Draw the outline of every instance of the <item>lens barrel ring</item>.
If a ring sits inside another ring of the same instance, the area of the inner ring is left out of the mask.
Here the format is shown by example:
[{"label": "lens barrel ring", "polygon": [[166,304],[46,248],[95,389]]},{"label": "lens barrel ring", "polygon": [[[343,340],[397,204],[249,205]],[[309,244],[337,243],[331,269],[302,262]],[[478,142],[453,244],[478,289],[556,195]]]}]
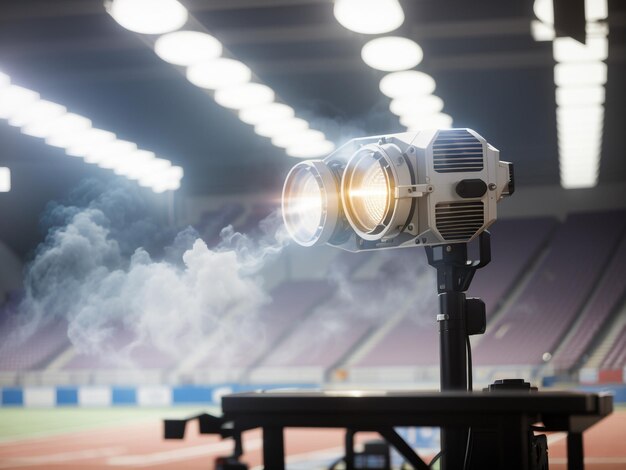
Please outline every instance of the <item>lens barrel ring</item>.
[{"label": "lens barrel ring", "polygon": [[[323,244],[329,241],[336,228],[340,211],[337,180],[330,168],[322,160],[308,160],[299,163],[293,167],[287,175],[283,189],[282,200],[282,210],[285,226],[292,239],[302,246],[311,246]],[[318,187],[321,207],[319,220],[313,233],[303,233],[300,226],[302,223],[300,219],[301,214],[296,213],[291,206],[296,198],[303,180],[303,175],[314,179]]]},{"label": "lens barrel ring", "polygon": [[[407,224],[413,202],[406,198],[397,197],[396,187],[400,186],[407,186],[411,184],[411,171],[400,148],[394,144],[368,144],[356,151],[348,161],[341,181],[341,198],[345,215],[350,225],[359,237],[365,240],[374,241],[396,236]],[[353,187],[357,181],[355,177],[361,163],[366,158],[373,158],[379,164],[387,183],[386,203],[384,213],[375,227],[369,227],[362,223],[363,215],[358,212],[364,209],[359,208],[352,201],[351,194],[361,189]]]}]

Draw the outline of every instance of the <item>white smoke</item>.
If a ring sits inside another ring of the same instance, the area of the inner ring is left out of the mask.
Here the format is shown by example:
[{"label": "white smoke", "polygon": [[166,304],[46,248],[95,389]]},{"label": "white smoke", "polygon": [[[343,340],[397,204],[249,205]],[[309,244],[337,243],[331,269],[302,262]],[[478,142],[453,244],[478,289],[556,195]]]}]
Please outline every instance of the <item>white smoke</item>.
[{"label": "white smoke", "polygon": [[[67,321],[68,338],[79,353],[111,357],[127,362],[133,350],[142,346],[152,347],[170,356],[180,357],[188,353],[210,335],[236,335],[257,327],[255,313],[270,300],[258,272],[286,246],[288,239],[279,214],[275,212],[261,223],[262,234],[254,240],[227,227],[222,232],[222,242],[210,249],[192,230],[182,231],[160,260],[153,259],[145,248],[136,246],[140,238],[136,228],[144,235],[157,227],[146,221],[139,223],[127,197],[119,197],[123,192],[105,193],[83,208],[56,206],[49,212],[63,223],[50,231],[27,270],[25,280],[25,296],[19,308],[20,336],[24,337],[52,322]],[[128,230],[129,222],[135,229]]]}]

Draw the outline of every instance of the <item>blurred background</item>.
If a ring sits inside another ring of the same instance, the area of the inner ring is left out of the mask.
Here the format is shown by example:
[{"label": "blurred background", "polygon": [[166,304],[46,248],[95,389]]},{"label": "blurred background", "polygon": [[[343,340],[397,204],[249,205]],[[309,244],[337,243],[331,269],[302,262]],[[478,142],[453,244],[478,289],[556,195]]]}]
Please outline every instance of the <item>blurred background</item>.
[{"label": "blurred background", "polygon": [[[289,169],[302,158],[321,158],[353,138],[434,127],[473,128],[515,165],[516,194],[499,204],[498,220],[492,228],[493,262],[477,274],[469,292],[487,303],[487,334],[473,337],[475,385],[481,386],[502,377],[521,377],[541,387],[610,389],[620,403],[626,402],[626,95],[626,3],[587,0],[581,10],[550,1],[244,0],[3,0],[0,4],[0,467],[203,466],[228,447],[216,441],[161,442],[159,418],[216,408],[223,394],[259,388],[290,387],[437,389],[439,377],[435,274],[421,249],[350,253],[327,247],[304,248],[288,242],[279,215],[282,184]],[[296,435],[290,442],[294,468],[301,462],[326,462],[341,443],[340,434]],[[626,458],[592,447],[598,468],[625,468]],[[435,452],[438,436],[431,429],[412,433],[412,445]],[[619,414],[596,439],[623,435],[625,415]],[[563,464],[563,443],[556,439],[551,457],[556,468]],[[248,438],[251,463],[258,462],[258,436]]]}]

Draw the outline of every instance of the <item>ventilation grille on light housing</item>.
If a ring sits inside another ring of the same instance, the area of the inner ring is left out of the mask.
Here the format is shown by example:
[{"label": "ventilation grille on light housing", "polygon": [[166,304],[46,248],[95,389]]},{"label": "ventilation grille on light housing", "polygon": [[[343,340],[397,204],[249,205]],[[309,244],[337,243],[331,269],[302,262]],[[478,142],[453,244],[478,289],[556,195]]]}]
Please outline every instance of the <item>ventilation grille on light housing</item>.
[{"label": "ventilation grille on light housing", "polygon": [[445,241],[458,240],[468,240],[474,236],[484,223],[484,203],[479,201],[476,202],[441,203],[437,204],[435,210],[436,226],[442,237]]},{"label": "ventilation grille on light housing", "polygon": [[435,171],[442,173],[479,171],[483,169],[483,145],[477,138],[464,129],[455,129],[453,130],[440,130],[433,146],[433,161]]}]

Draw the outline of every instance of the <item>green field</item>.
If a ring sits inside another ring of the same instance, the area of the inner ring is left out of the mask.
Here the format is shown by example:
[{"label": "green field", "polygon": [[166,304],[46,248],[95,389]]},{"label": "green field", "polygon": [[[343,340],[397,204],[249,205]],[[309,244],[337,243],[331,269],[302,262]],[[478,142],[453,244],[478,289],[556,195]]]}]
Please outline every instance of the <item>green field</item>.
[{"label": "green field", "polygon": [[89,429],[151,421],[158,421],[165,418],[176,418],[192,416],[203,411],[213,411],[200,406],[201,407],[142,408],[137,407],[99,408],[88,409],[84,408],[0,408],[0,441],[4,441],[30,437],[44,436]]}]

